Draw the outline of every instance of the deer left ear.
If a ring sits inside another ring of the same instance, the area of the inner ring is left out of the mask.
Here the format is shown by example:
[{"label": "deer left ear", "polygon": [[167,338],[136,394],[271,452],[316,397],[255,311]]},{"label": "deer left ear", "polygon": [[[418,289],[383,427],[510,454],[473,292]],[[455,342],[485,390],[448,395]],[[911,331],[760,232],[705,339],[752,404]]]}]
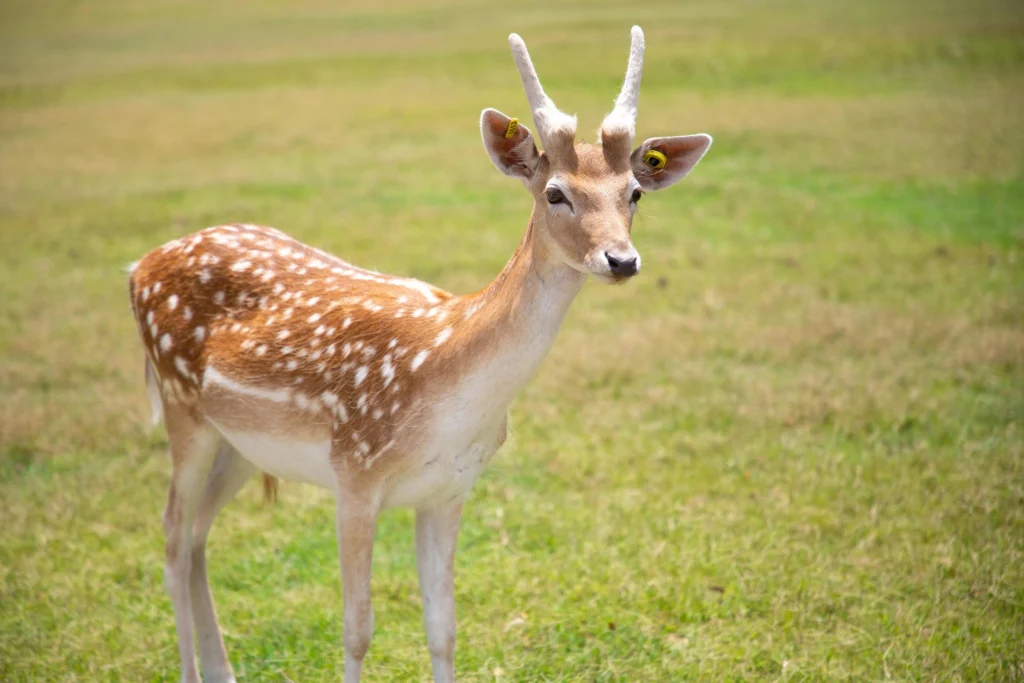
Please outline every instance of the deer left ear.
[{"label": "deer left ear", "polygon": [[506,175],[528,181],[532,178],[539,161],[539,154],[531,132],[526,126],[494,109],[485,109],[481,116],[481,133],[484,145],[494,165]]},{"label": "deer left ear", "polygon": [[712,142],[711,136],[704,134],[658,138],[649,138],[632,152],[630,159],[633,173],[641,187],[648,191],[664,189],[679,181],[693,169],[707,151]]}]

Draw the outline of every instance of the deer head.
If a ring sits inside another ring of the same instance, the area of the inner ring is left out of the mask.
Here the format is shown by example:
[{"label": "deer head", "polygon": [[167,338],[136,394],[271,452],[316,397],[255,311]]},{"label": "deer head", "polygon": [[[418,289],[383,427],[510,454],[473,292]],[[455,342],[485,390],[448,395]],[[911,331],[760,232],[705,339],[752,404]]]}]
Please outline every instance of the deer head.
[{"label": "deer head", "polygon": [[531,130],[497,110],[485,108],[480,119],[483,144],[496,167],[505,174],[520,179],[534,197],[533,222],[537,238],[546,244],[547,252],[574,269],[608,282],[621,282],[640,271],[640,257],[631,240],[631,225],[638,203],[645,192],[663,189],[682,179],[696,165],[713,141],[707,134],[650,138],[632,150],[645,45],[641,28],[633,26],[629,61],[624,84],[612,110],[605,118],[599,131],[600,144],[576,143],[576,118],[559,110],[543,90],[523,40],[516,33],[508,37],[544,152],[539,152]]}]

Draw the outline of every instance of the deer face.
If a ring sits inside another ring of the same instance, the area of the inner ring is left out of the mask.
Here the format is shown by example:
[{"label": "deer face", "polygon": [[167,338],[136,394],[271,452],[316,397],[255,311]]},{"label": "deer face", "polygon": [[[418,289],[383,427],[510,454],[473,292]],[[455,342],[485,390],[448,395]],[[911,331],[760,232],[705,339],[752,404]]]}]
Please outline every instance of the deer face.
[{"label": "deer face", "polygon": [[521,179],[534,198],[534,222],[539,238],[548,241],[551,251],[572,268],[608,282],[622,282],[640,271],[640,257],[631,240],[631,224],[639,201],[646,192],[665,188],[682,179],[697,163],[712,143],[709,135],[695,135],[649,139],[632,150],[644,47],[643,32],[636,26],[632,32],[632,47],[625,83],[612,112],[605,119],[600,129],[601,145],[575,143],[576,118],[559,111],[543,91],[523,41],[514,33],[509,39],[545,152],[540,154],[530,130],[497,110],[487,109],[482,112],[481,129],[484,144],[495,166],[504,174]]},{"label": "deer face", "polygon": [[592,274],[604,281],[623,281],[639,272],[641,259],[630,239],[632,218],[644,191],[628,168],[615,168],[605,159],[601,148],[584,143],[574,146],[573,154],[565,158],[548,160],[543,154],[534,181],[529,185],[535,201],[534,217],[538,237],[550,241],[554,252],[569,266],[581,272]]}]

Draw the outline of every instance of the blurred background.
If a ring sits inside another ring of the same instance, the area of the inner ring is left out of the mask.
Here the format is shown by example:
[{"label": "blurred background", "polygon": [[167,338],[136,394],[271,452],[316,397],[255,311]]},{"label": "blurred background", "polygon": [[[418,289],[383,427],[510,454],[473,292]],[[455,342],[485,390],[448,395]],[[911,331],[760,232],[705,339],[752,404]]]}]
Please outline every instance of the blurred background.
[{"label": "blurred background", "polygon": [[[479,141],[478,112],[490,106],[527,121],[530,115],[505,38],[513,30],[525,37],[547,91],[590,139],[620,88],[634,22],[648,35],[637,138],[704,132],[716,137],[708,156],[683,184],[645,198],[633,229],[645,272],[625,287],[586,286],[538,377],[512,407],[512,437],[471,495],[457,553],[458,670],[465,681],[772,679],[1024,680],[1024,174],[1024,7],[1018,2],[909,0],[613,2],[255,2],[7,0],[0,11],[0,680],[177,680],[173,616],[163,588],[161,515],[168,473],[165,434],[151,428],[123,266],[171,238],[226,221],[268,224],[366,267],[419,277],[458,293],[480,289],[502,268],[524,231],[531,204],[520,184],[494,171]],[[329,495],[288,483],[277,506],[265,506],[254,484],[219,518],[211,541],[210,574],[231,657],[241,681],[338,680],[342,669],[340,589]],[[375,559],[376,632],[366,669],[368,681],[427,680],[429,669],[416,582],[410,513],[395,510],[382,518]]]}]

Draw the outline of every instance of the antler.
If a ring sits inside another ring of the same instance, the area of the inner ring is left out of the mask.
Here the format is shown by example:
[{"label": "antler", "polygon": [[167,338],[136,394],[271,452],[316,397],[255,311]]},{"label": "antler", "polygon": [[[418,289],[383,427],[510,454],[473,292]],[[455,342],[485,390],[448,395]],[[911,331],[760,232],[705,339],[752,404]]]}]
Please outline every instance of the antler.
[{"label": "antler", "polygon": [[631,47],[629,61],[623,86],[613,109],[602,122],[601,131],[602,142],[606,145],[614,138],[625,138],[627,148],[632,145],[638,110],[638,102],[642,73],[645,47],[644,34],[639,26],[633,26],[631,32]]},{"label": "antler", "polygon": [[538,135],[548,153],[558,148],[571,150],[575,140],[576,128],[576,117],[560,111],[546,94],[542,87],[524,42],[518,34],[513,33],[509,37],[510,46],[519,71],[522,83],[531,108]]}]

